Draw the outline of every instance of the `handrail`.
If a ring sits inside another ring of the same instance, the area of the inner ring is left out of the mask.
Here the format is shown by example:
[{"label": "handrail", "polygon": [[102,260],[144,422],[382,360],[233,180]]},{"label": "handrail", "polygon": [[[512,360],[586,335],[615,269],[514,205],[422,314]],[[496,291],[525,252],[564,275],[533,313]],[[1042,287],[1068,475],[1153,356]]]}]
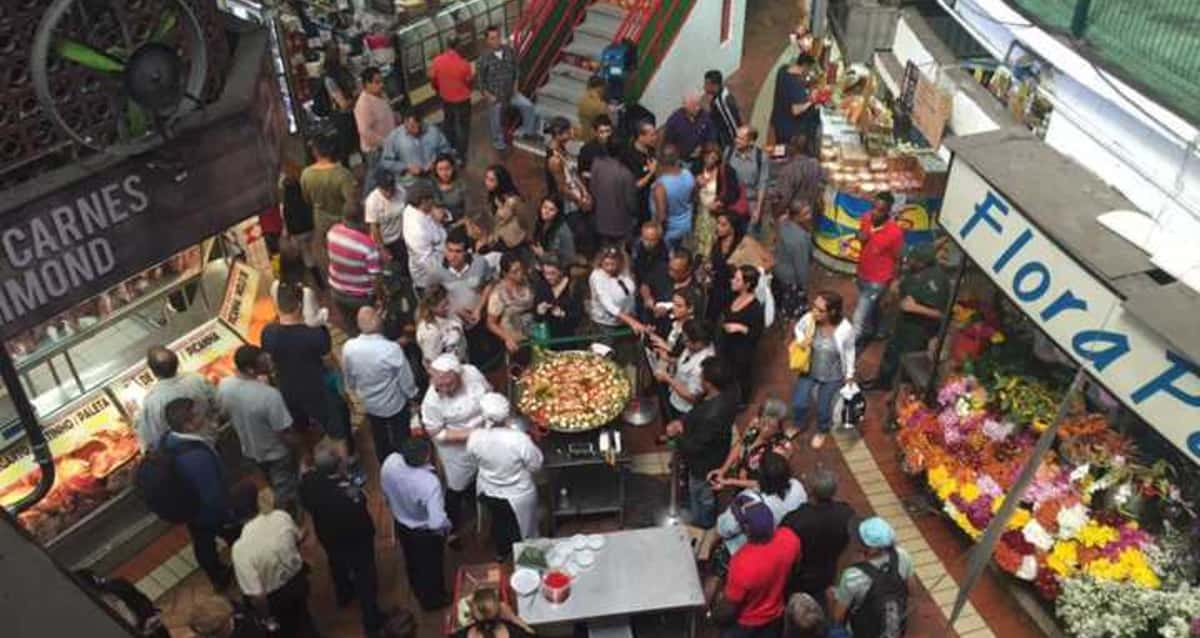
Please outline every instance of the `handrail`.
[{"label": "handrail", "polygon": [[[695,0],[670,0],[670,7],[665,11],[657,11],[654,16],[659,19],[654,30],[653,34],[646,47],[639,47],[639,64],[634,83],[629,92],[629,98],[635,100],[639,99],[653,75],[657,71],[662,56],[673,42],[664,42],[663,37],[673,16],[682,8],[689,12],[695,5]],[[679,35],[677,29],[672,37]]]},{"label": "handrail", "polygon": [[641,0],[639,6],[628,9],[626,14],[612,39],[613,44],[619,43],[627,38],[635,41],[640,38],[655,11],[661,7],[663,0]]},{"label": "handrail", "polygon": [[583,13],[580,7],[589,4],[589,0],[567,0],[563,4],[563,12],[554,25],[553,30],[548,37],[543,40],[543,46],[531,66],[523,88],[526,93],[533,93],[542,82],[550,67],[559,54],[562,47],[564,30],[572,31],[581,20]]},{"label": "handrail", "polygon": [[554,7],[554,0],[531,0],[524,11],[519,15],[512,34],[513,41],[512,46],[519,59],[524,56],[532,45],[536,32],[545,22]]}]

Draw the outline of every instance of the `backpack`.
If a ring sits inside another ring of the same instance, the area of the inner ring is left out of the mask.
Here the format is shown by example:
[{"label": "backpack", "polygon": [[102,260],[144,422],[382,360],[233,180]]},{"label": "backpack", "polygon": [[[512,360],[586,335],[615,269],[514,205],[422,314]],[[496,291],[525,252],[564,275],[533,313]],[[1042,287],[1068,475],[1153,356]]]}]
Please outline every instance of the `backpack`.
[{"label": "backpack", "polygon": [[625,44],[617,43],[607,45],[600,54],[599,67],[599,74],[605,81],[623,77],[626,69],[626,63],[627,57]]},{"label": "backpack", "polygon": [[151,512],[168,522],[179,523],[190,521],[201,508],[199,494],[184,475],[177,470],[177,457],[190,450],[205,447],[204,443],[196,441],[181,441],[171,450],[166,442],[166,434],[155,449],[146,453],[135,474],[134,483]]},{"label": "backpack", "polygon": [[897,551],[893,548],[888,550],[888,561],[882,569],[867,561],[854,564],[854,567],[860,570],[870,578],[871,584],[862,601],[848,612],[847,622],[854,636],[869,636],[873,638],[901,638],[905,635],[908,600],[908,586],[899,574]]}]

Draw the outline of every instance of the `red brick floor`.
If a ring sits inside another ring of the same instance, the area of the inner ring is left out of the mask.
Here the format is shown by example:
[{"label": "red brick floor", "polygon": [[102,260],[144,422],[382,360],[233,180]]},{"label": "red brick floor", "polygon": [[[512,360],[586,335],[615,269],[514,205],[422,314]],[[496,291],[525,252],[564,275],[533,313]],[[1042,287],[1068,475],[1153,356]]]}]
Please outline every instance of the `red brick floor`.
[{"label": "red brick floor", "polygon": [[[741,69],[728,80],[748,115],[763,78],[769,73],[796,19],[794,2],[748,3],[744,56]],[[479,185],[485,167],[501,161],[509,168],[528,200],[535,200],[544,190],[541,158],[514,150],[495,152],[487,142],[486,121],[481,111],[475,112],[472,154],[465,174],[471,187],[473,208],[483,204]],[[1018,638],[1041,636],[1004,588],[1000,576],[988,572],[970,596],[972,602],[997,636]],[[338,609],[334,603],[325,560],[311,537],[303,549],[313,569],[311,606],[325,636],[360,636],[356,609]],[[392,544],[390,517],[377,493],[371,493],[370,503],[378,530],[376,544],[382,600],[386,606],[416,608],[399,569],[402,558]],[[892,489],[901,500],[916,494],[918,488],[900,472],[893,440],[880,428],[883,412],[882,395],[873,395],[864,436],[866,443]],[[786,368],[783,332],[777,328],[768,334],[760,351],[756,404],[767,396],[790,397],[791,378]],[[914,513],[914,521],[950,573],[962,580],[968,543],[935,513]],[[798,475],[824,464],[842,476],[841,496],[860,512],[870,512],[868,502],[836,445],[829,444],[817,452],[804,445],[793,461]],[[185,530],[177,528],[148,547],[139,557],[118,569],[116,573],[135,582],[188,544]],[[935,602],[920,585],[915,585],[909,635],[915,638],[953,636]],[[177,636],[189,635],[182,627],[191,601],[209,588],[202,575],[195,574],[160,601]],[[634,454],[663,450],[654,440],[661,427],[653,426],[627,432],[626,444]],[[814,265],[815,290],[825,285],[842,291],[850,308],[854,300],[853,283],[843,277],[830,275]],[[489,552],[471,537],[461,552],[447,554],[452,565],[487,561]],[[421,637],[440,636],[441,614],[421,614]],[[559,534],[571,534],[578,529],[601,530],[614,527],[611,521],[599,520],[563,525]],[[863,357],[863,373],[874,373],[881,347],[875,344]],[[700,635],[715,635],[711,628],[705,628]],[[369,436],[360,442],[369,447]],[[854,559],[844,555],[844,563]]]}]

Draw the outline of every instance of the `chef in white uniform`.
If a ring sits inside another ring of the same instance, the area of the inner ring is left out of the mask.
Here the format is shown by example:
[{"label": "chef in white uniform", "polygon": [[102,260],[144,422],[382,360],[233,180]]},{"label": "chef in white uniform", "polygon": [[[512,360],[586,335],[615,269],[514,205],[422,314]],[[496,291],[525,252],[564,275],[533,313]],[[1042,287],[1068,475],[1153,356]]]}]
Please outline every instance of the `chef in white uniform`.
[{"label": "chef in white uniform", "polygon": [[446,485],[446,510],[455,531],[460,529],[464,498],[470,498],[468,491],[475,477],[476,466],[466,453],[466,442],[472,431],[482,425],[483,421],[480,399],[491,390],[490,384],[476,367],[461,363],[454,354],[442,354],[431,363],[430,385],[421,406],[422,426],[434,443],[445,475]]},{"label": "chef in white uniform", "polygon": [[497,557],[505,559],[511,555],[513,542],[538,536],[538,499],[533,474],[543,466],[543,454],[527,434],[512,423],[509,401],[502,394],[490,393],[483,396],[480,402],[484,420],[484,427],[471,432],[466,447],[468,456],[478,465],[477,486],[480,500],[488,506],[491,516],[491,536],[495,545]]}]

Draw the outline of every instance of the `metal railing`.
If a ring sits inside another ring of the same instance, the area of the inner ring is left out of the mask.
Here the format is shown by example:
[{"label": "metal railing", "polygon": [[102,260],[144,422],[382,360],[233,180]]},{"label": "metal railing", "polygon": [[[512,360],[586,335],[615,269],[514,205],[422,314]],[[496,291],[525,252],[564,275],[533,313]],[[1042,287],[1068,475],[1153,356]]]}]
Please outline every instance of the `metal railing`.
[{"label": "metal railing", "polygon": [[641,0],[637,6],[629,8],[612,39],[612,43],[618,43],[627,38],[636,43],[641,37],[650,21],[651,17],[661,8],[662,0]]},{"label": "metal railing", "polygon": [[1095,60],[1130,84],[1144,90],[1168,108],[1194,123],[1200,123],[1200,24],[1200,0],[1007,0],[1012,7],[1043,28],[1069,34],[1085,47],[1081,54]]}]

